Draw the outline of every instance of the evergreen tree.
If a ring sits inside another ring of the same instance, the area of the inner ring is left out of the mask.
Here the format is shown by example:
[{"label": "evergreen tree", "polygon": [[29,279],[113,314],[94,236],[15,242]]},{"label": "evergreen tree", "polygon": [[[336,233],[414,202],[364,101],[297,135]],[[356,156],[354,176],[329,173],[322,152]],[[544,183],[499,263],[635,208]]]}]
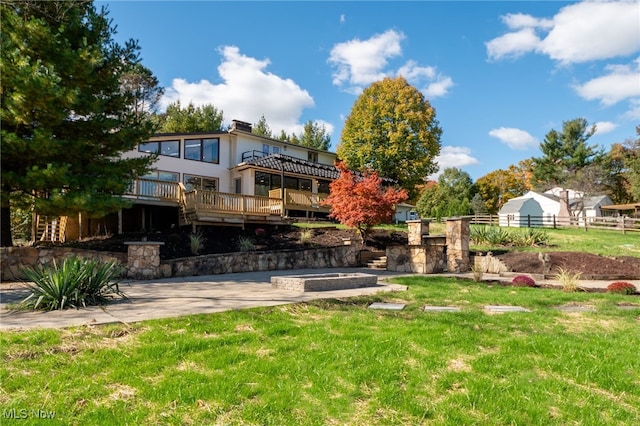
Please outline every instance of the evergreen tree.
[{"label": "evergreen tree", "polygon": [[259,121],[252,126],[252,133],[262,136],[270,138],[272,137],[272,132],[266,121],[266,119],[264,115],[262,115]]},{"label": "evergreen tree", "polygon": [[207,132],[215,132],[223,130],[223,111],[210,104],[196,107],[192,102],[183,108],[179,100],[167,106],[166,112],[157,116],[158,126],[158,132],[163,133],[184,133]]},{"label": "evergreen tree", "polygon": [[24,200],[42,214],[68,214],[79,212],[100,215],[121,207],[124,203],[118,195],[124,194],[132,180],[147,172],[154,157],[123,159],[121,154],[133,148],[153,133],[153,126],[145,114],[135,113],[141,94],[127,83],[127,75],[134,72],[151,77],[141,65],[136,42],[128,41],[123,46],[113,40],[115,31],[104,7],[98,11],[91,1],[17,1],[5,0],[0,3],[0,19],[2,23],[0,72],[2,76],[1,96],[1,200],[1,246],[12,246],[10,218],[12,208],[25,206],[16,204]]},{"label": "evergreen tree", "polygon": [[299,144],[303,146],[324,150],[328,150],[331,142],[330,136],[326,133],[326,129],[324,125],[320,125],[310,120],[304,125],[304,132],[299,137]]},{"label": "evergreen tree", "polygon": [[539,158],[534,158],[533,181],[535,188],[546,189],[556,186],[566,187],[572,180],[576,178],[580,170],[603,159],[603,153],[594,145],[588,145],[587,141],[596,132],[596,125],[589,127],[585,119],[580,118],[563,122],[563,128],[561,132],[552,129],[545,137],[544,141],[540,145],[543,156]]}]

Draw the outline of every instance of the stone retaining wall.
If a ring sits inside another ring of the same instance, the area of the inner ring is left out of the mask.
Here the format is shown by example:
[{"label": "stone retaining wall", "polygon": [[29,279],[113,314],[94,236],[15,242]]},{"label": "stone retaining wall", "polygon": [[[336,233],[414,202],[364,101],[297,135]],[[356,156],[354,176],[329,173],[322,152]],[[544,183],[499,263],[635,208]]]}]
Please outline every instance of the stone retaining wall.
[{"label": "stone retaining wall", "polygon": [[158,256],[149,255],[150,246],[140,243],[129,246],[129,253],[122,253],[91,251],[67,248],[18,247],[0,248],[0,281],[13,281],[23,279],[20,270],[26,267],[49,266],[55,261],[59,263],[66,258],[74,256],[97,260],[118,262],[125,268],[127,277],[138,279],[151,279],[176,276],[188,276],[260,271],[316,268],[349,267],[359,266],[359,254],[361,248],[358,244],[333,247],[313,248],[301,250],[288,250],[257,252],[243,252],[208,255],[160,261]]},{"label": "stone retaining wall", "polygon": [[58,247],[8,247],[4,248],[0,248],[0,281],[12,281],[19,280],[23,277],[20,271],[27,266],[32,268],[51,265],[54,260],[59,264],[63,259],[75,256],[93,260],[106,261],[104,262],[114,261],[126,266],[127,261],[127,253],[122,253],[84,250],[66,247],[62,248]]},{"label": "stone retaining wall", "polygon": [[315,248],[300,250],[286,250],[263,252],[242,252],[199,256],[163,261],[160,267],[162,276],[188,276],[276,270],[282,270],[314,268],[349,267],[359,266],[359,257],[360,247],[352,245],[335,247]]}]

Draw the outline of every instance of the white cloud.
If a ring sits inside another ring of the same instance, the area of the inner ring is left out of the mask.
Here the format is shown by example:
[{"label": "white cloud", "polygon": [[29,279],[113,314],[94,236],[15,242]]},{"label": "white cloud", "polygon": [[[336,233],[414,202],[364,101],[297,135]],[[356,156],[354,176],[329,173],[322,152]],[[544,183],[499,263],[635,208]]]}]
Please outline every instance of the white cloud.
[{"label": "white cloud", "polygon": [[270,128],[277,136],[282,129],[288,133],[301,131],[302,126],[299,122],[303,109],[314,106],[314,101],[310,94],[291,79],[286,79],[265,70],[270,63],[269,59],[259,60],[241,54],[239,48],[232,46],[225,46],[218,49],[222,57],[222,61],[217,70],[223,83],[213,84],[207,80],[192,83],[180,78],[174,79],[171,87],[167,89],[162,101],[163,107],[179,99],[183,106],[191,102],[197,106],[210,103],[223,112],[226,123],[233,119],[255,123],[264,115]]},{"label": "white cloud", "polygon": [[564,7],[551,19],[543,19],[521,14],[504,15],[502,19],[509,28],[516,31],[510,32],[486,43],[489,59],[498,60],[507,57],[516,57],[532,51],[546,55],[562,64],[578,63],[629,55],[640,49],[640,20],[638,16],[640,9],[638,1],[585,1]]},{"label": "white cloud", "polygon": [[600,135],[608,133],[614,130],[618,127],[618,125],[612,122],[608,121],[602,121],[604,122],[599,122],[595,123],[596,129],[596,134]]},{"label": "white cloud", "polygon": [[400,41],[405,38],[404,33],[389,30],[383,33],[375,35],[367,40],[354,39],[346,42],[335,44],[330,53],[329,62],[337,68],[333,75],[333,83],[338,86],[342,86],[346,84],[355,88],[360,88],[373,82],[380,80],[386,76],[383,70],[386,66],[390,58],[401,54]]},{"label": "white cloud", "polygon": [[530,28],[524,28],[518,31],[505,34],[486,43],[488,54],[491,59],[501,59],[504,57],[509,57],[516,58],[536,49],[540,42],[539,38],[535,33],[534,29]]},{"label": "white cloud", "polygon": [[610,65],[605,68],[608,72],[608,74],[593,79],[581,85],[575,85],[574,88],[579,96],[587,100],[599,100],[603,106],[610,106],[628,98],[632,98],[640,96],[640,57],[634,61],[632,65]]},{"label": "white cloud", "polygon": [[635,98],[637,99],[633,99],[629,102],[630,104],[630,109],[623,115],[623,119],[631,121],[640,121],[640,98]]},{"label": "white cloud", "polygon": [[511,149],[524,150],[538,146],[538,141],[531,135],[527,132],[516,128],[511,128],[501,127],[490,131],[489,130],[489,135],[498,139],[503,143],[510,147]]},{"label": "white cloud", "polygon": [[331,51],[328,61],[334,68],[333,79],[333,84],[352,94],[358,94],[367,86],[388,76],[403,76],[409,83],[423,92],[427,97],[432,98],[446,95],[454,84],[452,79],[448,76],[440,74],[434,66],[422,66],[413,60],[409,60],[395,71],[388,65],[391,59],[402,55],[401,41],[405,39],[405,34],[392,30],[388,30],[365,40],[354,39],[346,42],[336,44]]},{"label": "white cloud", "polygon": [[346,22],[346,18],[345,14],[341,14],[339,19],[340,23],[344,23]]},{"label": "white cloud", "polygon": [[479,161],[475,158],[471,156],[471,150],[465,147],[447,146],[443,146],[439,155],[435,159],[439,166],[439,171],[435,174],[428,177],[431,179],[437,179],[440,174],[447,168],[452,167],[461,168],[465,166],[479,164]]}]

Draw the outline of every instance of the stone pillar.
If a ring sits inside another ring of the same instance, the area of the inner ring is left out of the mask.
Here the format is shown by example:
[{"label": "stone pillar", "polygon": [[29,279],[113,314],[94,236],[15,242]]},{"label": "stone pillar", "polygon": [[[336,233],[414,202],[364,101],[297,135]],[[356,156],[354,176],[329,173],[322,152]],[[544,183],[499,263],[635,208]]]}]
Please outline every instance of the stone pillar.
[{"label": "stone pillar", "polygon": [[429,220],[410,220],[406,221],[408,228],[408,245],[423,245],[423,236],[429,235]]},{"label": "stone pillar", "polygon": [[154,279],[162,276],[160,265],[160,246],[164,244],[163,242],[140,241],[138,242],[128,242],[124,243],[128,246],[127,277],[138,279]]},{"label": "stone pillar", "polygon": [[447,270],[450,272],[467,272],[470,268],[469,240],[470,238],[470,218],[448,218],[446,224],[446,241],[447,263]]}]

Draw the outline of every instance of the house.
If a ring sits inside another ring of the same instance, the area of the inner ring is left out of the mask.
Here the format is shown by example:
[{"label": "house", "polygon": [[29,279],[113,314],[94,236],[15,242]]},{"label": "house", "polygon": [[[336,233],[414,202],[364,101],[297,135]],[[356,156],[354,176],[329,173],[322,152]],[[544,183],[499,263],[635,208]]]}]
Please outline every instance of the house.
[{"label": "house", "polygon": [[539,226],[541,217],[543,217],[543,210],[539,202],[533,198],[518,197],[509,200],[502,208],[499,213],[499,226],[510,227],[524,227]]},{"label": "house", "polygon": [[47,240],[53,241],[72,240],[89,235],[123,233],[167,229],[183,226],[217,225],[244,226],[248,224],[285,224],[295,217],[314,218],[328,216],[330,208],[323,203],[329,193],[329,184],[340,175],[334,164],[337,157],[334,153],[254,134],[250,123],[234,120],[228,131],[179,134],[157,134],[122,156],[128,158],[154,154],[158,155],[153,171],[133,182],[125,197],[131,205],[103,218],[63,217],[37,217],[36,241]]},{"label": "house", "polygon": [[65,218],[39,218],[37,241],[47,234],[45,239],[56,241],[103,233],[121,233],[173,228],[185,225],[213,225],[280,224],[289,222],[288,217],[319,217],[328,215],[329,208],[321,203],[328,195],[330,182],[340,175],[334,164],[337,154],[254,134],[250,123],[233,120],[229,131],[180,134],[157,134],[122,156],[128,158],[153,154],[159,154],[153,171],[132,183],[130,191],[124,196],[132,204],[115,214],[98,219],[69,217]]},{"label": "house", "polygon": [[[500,226],[545,226],[567,225],[573,222],[584,225],[585,221],[589,221],[593,218],[602,216],[602,207],[613,204],[610,198],[605,195],[587,196],[582,192],[569,189],[554,188],[542,193],[530,191],[522,196],[511,199],[502,207],[498,214]],[[538,204],[541,213],[537,214],[531,213],[537,209],[530,203],[525,205],[522,200],[532,200]],[[515,215],[524,216],[529,216],[528,225],[515,219]],[[514,225],[512,221],[519,224]]]},{"label": "house", "polygon": [[410,204],[404,203],[400,203],[396,205],[394,219],[395,223],[405,222],[409,220],[414,220],[418,219],[418,215],[415,209],[417,207]]}]

